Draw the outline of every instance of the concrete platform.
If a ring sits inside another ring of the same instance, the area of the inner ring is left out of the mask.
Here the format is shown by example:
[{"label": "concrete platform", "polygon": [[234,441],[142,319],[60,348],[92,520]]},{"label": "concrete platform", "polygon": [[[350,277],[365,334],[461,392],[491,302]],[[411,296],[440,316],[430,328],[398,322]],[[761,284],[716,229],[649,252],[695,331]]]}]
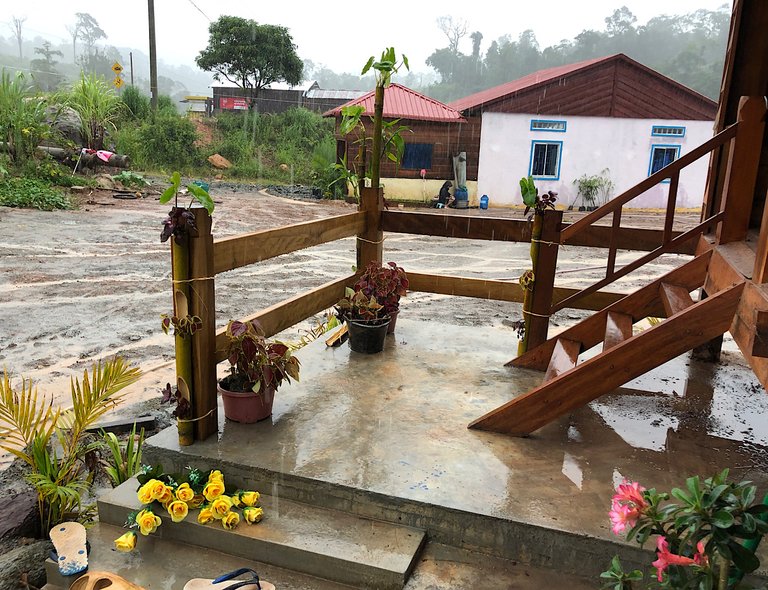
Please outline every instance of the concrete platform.
[{"label": "concrete platform", "polygon": [[[365,519],[350,514],[262,494],[260,503],[266,513],[263,521],[255,525],[240,524],[234,531],[224,530],[219,524],[201,525],[190,517],[180,523],[173,523],[166,517],[157,534],[165,539],[177,541],[247,559],[255,557],[264,563],[354,586],[398,590],[404,586],[415,564],[416,558],[425,540],[425,531],[410,527]],[[136,479],[131,479],[98,499],[99,522],[120,526],[127,520],[128,514],[142,509],[136,494],[139,484]]]},{"label": "concrete platform", "polygon": [[283,387],[277,394],[272,419],[250,426],[225,421],[220,411],[220,436],[180,449],[173,427],[147,440],[146,458],[174,471],[185,467],[218,468],[238,483],[271,495],[427,530],[431,542],[480,551],[496,557],[595,579],[617,551],[628,565],[647,568],[649,555],[611,535],[607,514],[615,485],[626,478],[663,490],[684,485],[685,478],[696,473],[707,477],[729,466],[732,476],[757,482],[762,493],[768,485],[768,398],[737,352],[725,351],[723,364],[702,363],[683,356],[525,439],[467,430],[468,422],[541,382],[541,373],[502,366],[513,356],[516,341],[511,330],[460,327],[398,319],[397,334],[389,338],[383,354],[367,356],[351,352],[347,346],[328,350],[320,340],[297,353],[302,363],[302,382]]}]

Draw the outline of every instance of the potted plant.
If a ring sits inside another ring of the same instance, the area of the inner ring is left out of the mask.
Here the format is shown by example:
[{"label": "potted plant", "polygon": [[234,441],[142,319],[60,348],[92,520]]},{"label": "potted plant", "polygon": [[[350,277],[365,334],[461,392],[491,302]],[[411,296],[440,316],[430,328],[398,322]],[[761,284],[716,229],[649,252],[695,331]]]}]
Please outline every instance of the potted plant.
[{"label": "potted plant", "polygon": [[374,297],[377,303],[383,307],[383,312],[391,318],[387,332],[389,334],[394,333],[396,321],[399,311],[399,302],[401,297],[406,295],[409,283],[405,270],[392,261],[382,266],[378,261],[371,261],[353,287],[354,291],[360,291],[369,298]]},{"label": "potted plant", "polygon": [[244,322],[231,320],[227,326],[226,334],[229,339],[228,357],[231,367],[230,374],[219,382],[218,389],[223,401],[225,415],[228,419],[243,423],[253,423],[271,416],[274,394],[284,380],[290,383],[291,378],[299,380],[300,362],[291,352],[288,346],[278,341],[271,342],[266,339],[260,324],[255,320]]},{"label": "potted plant", "polygon": [[336,310],[339,318],[347,323],[350,347],[353,351],[368,354],[382,352],[387,331],[391,318],[385,311],[383,306],[379,304],[374,296],[365,295],[364,291],[347,288],[344,297],[336,305]]}]

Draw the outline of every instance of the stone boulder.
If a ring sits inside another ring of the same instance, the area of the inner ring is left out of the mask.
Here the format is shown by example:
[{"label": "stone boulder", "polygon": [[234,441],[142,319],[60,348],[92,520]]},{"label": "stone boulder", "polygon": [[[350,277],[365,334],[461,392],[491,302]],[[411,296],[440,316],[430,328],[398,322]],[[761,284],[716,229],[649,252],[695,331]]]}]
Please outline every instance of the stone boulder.
[{"label": "stone boulder", "polygon": [[207,158],[208,162],[215,167],[221,169],[227,169],[232,167],[232,163],[218,153],[212,155]]},{"label": "stone boulder", "polygon": [[68,142],[72,143],[78,148],[84,145],[84,139],[81,132],[82,121],[80,115],[73,108],[51,105],[46,108],[46,123],[52,126],[55,132],[48,142],[51,145],[65,147]]},{"label": "stone boulder", "polygon": [[[0,555],[0,590],[17,590],[24,587],[42,588],[46,584],[45,561],[53,547],[50,541],[38,540],[26,545],[19,546],[8,552]],[[22,579],[28,586],[21,584]]]}]

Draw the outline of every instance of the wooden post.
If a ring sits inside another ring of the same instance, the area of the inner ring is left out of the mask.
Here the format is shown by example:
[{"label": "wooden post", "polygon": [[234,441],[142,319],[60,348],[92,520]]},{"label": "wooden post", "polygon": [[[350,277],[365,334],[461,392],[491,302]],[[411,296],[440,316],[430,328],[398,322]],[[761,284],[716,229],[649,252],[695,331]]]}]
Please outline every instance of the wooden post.
[{"label": "wooden post", "polygon": [[360,187],[360,210],[366,212],[366,228],[362,233],[358,234],[356,267],[358,271],[362,271],[370,261],[377,261],[381,263],[383,258],[383,233],[381,229],[381,215],[383,208],[383,189],[377,188]]},{"label": "wooden post", "polygon": [[527,345],[529,350],[545,342],[547,338],[554,286],[554,282],[560,239],[560,229],[562,221],[562,211],[556,210],[548,210],[543,216],[540,240],[537,244],[539,248],[533,267],[535,279],[531,300],[530,317],[527,333]]},{"label": "wooden post", "polygon": [[723,244],[746,239],[751,214],[763,138],[764,124],[763,119],[766,113],[766,106],[764,97],[741,97],[738,113],[738,127],[729,156],[723,190],[722,206],[725,214],[717,233],[718,243]]},{"label": "wooden post", "polygon": [[203,207],[192,207],[198,234],[190,237],[190,294],[189,299],[190,313],[201,318],[203,327],[192,337],[192,376],[193,380],[192,395],[193,418],[206,417],[195,422],[195,440],[204,440],[218,430],[215,348],[215,300],[213,254],[213,238],[211,232],[211,217]]}]

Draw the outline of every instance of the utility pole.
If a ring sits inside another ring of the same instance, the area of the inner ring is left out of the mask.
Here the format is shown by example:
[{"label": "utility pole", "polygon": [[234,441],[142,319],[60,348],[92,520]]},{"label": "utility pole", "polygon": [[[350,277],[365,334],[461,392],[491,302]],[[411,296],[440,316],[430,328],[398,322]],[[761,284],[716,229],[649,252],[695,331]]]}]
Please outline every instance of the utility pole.
[{"label": "utility pole", "polygon": [[154,0],[148,0],[149,43],[150,59],[150,80],[151,102],[151,107],[153,112],[157,112],[158,94],[157,71],[156,40],[155,31]]},{"label": "utility pole", "polygon": [[130,70],[130,81],[132,88],[134,85],[134,78],[133,63],[133,59],[132,52],[129,52]]}]

